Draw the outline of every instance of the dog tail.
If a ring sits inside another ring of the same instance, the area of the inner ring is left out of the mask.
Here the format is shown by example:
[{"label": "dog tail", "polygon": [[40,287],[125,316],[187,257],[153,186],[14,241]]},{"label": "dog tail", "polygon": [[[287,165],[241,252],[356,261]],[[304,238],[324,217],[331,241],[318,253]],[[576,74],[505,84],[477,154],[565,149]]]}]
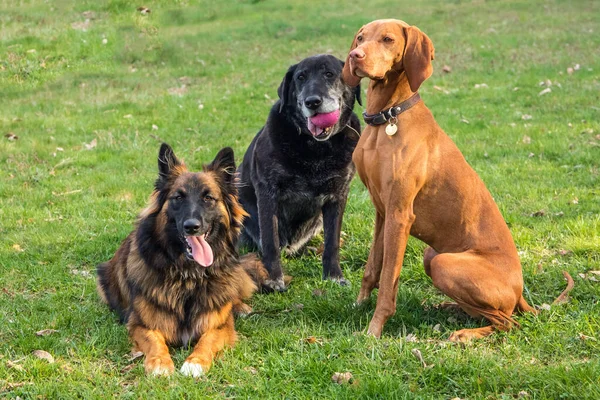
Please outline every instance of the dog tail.
[{"label": "dog tail", "polygon": [[[258,254],[254,252],[245,255],[240,258],[240,262],[243,268],[246,272],[252,279],[260,290],[264,290],[264,282],[269,279],[269,274]],[[286,286],[287,286],[291,280],[290,276],[284,275],[284,282]]]},{"label": "dog tail", "polygon": [[[567,285],[565,289],[561,293],[553,302],[552,304],[560,304],[564,303],[568,301],[568,295],[570,291],[574,288],[574,282],[570,274],[566,271],[562,271],[563,275],[567,281]],[[521,297],[516,307],[516,311],[520,313],[527,312],[531,312],[537,315],[538,310],[530,306],[522,296]]]}]

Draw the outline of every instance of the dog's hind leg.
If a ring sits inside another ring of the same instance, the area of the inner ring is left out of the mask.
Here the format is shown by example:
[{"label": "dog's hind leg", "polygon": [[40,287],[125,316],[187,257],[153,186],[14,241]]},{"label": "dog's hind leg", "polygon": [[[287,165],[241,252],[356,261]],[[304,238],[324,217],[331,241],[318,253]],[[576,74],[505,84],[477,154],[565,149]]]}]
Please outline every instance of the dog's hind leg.
[{"label": "dog's hind leg", "polygon": [[165,338],[162,333],[157,330],[151,330],[139,325],[129,325],[128,327],[131,339],[135,345],[135,348],[145,354],[144,366],[146,374],[159,375],[171,375],[174,370],[174,364],[170,356],[168,348],[166,344]]},{"label": "dog's hind leg", "polygon": [[462,342],[490,335],[495,330],[508,330],[519,325],[511,316],[522,297],[522,277],[519,262],[508,258],[484,256],[467,251],[462,253],[444,253],[433,257],[430,261],[428,269],[435,287],[457,302],[460,307],[471,316],[475,318],[484,318],[491,322],[491,326],[473,329],[465,329],[454,332],[450,337],[450,341],[458,341]]}]

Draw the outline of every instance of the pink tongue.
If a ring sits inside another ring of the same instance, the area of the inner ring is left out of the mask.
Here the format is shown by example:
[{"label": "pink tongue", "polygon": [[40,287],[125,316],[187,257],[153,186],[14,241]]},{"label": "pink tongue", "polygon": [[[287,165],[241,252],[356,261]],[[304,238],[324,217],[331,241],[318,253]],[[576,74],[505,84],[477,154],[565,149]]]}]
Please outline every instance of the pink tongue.
[{"label": "pink tongue", "polygon": [[200,236],[186,236],[186,240],[192,249],[192,255],[195,261],[199,264],[204,267],[208,267],[212,264],[214,259],[213,252],[210,246],[206,241],[204,235]]},{"label": "pink tongue", "polygon": [[330,127],[334,125],[338,122],[340,116],[340,112],[341,111],[337,110],[329,113],[318,114],[308,119],[308,127],[312,134],[316,136],[322,133],[324,129]]}]

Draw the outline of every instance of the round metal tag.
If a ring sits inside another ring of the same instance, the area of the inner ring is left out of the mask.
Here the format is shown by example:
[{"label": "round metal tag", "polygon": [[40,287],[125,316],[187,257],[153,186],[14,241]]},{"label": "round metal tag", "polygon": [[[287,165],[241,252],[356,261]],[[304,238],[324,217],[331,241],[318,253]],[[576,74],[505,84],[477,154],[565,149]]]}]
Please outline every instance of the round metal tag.
[{"label": "round metal tag", "polygon": [[392,136],[397,132],[397,128],[398,129],[396,124],[391,123],[386,126],[385,131],[388,136]]}]

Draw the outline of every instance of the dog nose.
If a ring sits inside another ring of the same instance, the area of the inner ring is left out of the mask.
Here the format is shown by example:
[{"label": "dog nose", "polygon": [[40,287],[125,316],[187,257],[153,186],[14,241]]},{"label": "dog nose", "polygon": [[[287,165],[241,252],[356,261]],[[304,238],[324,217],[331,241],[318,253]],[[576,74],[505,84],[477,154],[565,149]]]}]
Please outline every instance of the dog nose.
[{"label": "dog nose", "polygon": [[305,99],[304,103],[307,108],[313,110],[317,109],[322,103],[322,99],[318,96],[310,96]]},{"label": "dog nose", "polygon": [[365,58],[366,54],[365,53],[362,49],[358,48],[357,48],[350,52],[349,56],[352,58],[358,59],[362,59]]},{"label": "dog nose", "polygon": [[196,233],[199,231],[201,224],[199,220],[197,219],[189,219],[185,221],[184,222],[183,227],[186,234],[190,234],[191,235]]}]

